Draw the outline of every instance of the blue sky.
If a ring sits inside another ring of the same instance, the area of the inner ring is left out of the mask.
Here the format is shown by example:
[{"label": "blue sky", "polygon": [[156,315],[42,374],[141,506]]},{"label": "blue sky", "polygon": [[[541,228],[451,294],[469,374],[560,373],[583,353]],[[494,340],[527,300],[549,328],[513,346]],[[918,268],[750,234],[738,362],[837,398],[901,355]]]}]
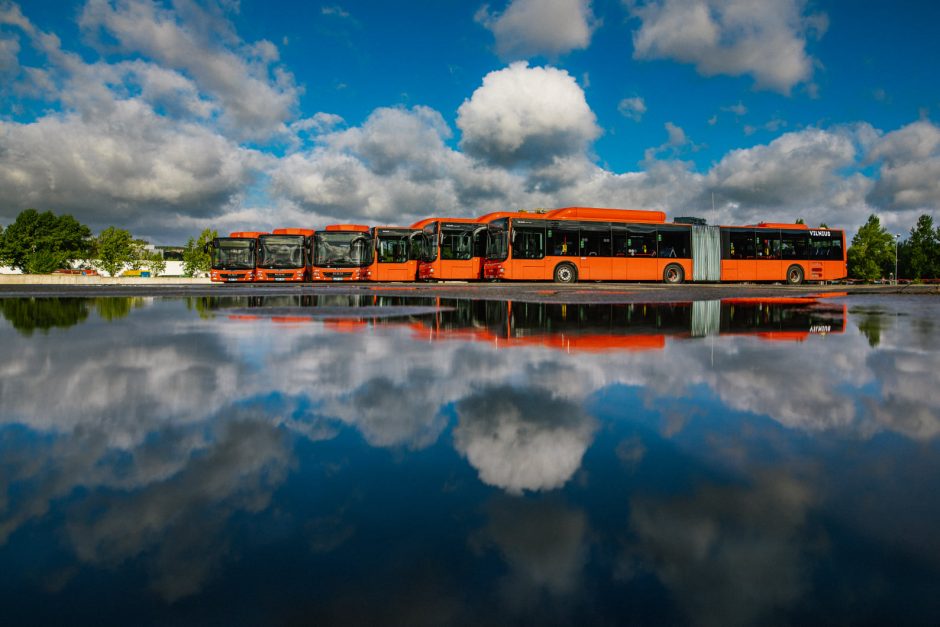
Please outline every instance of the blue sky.
[{"label": "blue sky", "polygon": [[223,231],[290,226],[318,227],[334,221],[405,225],[426,215],[473,215],[498,209],[590,205],[665,210],[669,216],[698,215],[720,224],[804,219],[854,230],[873,212],[894,232],[905,234],[922,212],[940,219],[940,97],[935,70],[940,48],[932,32],[940,21],[940,4],[925,2],[809,2],[802,0],[525,0],[482,2],[338,2],[93,0],[0,2],[0,224],[9,224],[24,207],[71,213],[97,231],[113,223],[157,243],[178,243],[207,226]]}]

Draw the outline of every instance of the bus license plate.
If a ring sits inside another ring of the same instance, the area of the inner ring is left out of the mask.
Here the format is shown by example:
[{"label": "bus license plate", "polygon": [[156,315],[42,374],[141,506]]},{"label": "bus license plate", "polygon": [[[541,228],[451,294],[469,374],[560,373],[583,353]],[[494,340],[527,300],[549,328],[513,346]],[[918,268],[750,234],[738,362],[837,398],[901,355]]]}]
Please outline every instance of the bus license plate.
[{"label": "bus license plate", "polygon": [[336,281],[343,281],[344,279],[344,277],[337,277],[335,276],[331,278],[333,279],[331,280]]},{"label": "bus license plate", "polygon": [[286,279],[279,277],[278,277],[274,279],[276,280],[274,281],[283,281]]},{"label": "bus license plate", "polygon": [[234,282],[238,280],[237,278],[228,278],[227,281],[230,282]]}]

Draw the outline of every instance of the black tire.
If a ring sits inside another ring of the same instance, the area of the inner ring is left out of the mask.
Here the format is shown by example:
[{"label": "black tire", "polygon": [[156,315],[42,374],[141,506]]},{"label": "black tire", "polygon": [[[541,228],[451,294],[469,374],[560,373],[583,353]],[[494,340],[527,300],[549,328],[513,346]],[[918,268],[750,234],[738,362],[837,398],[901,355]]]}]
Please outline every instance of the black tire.
[{"label": "black tire", "polygon": [[567,263],[561,263],[554,269],[554,281],[558,283],[575,283],[578,279],[577,270],[574,265]]},{"label": "black tire", "polygon": [[675,264],[669,264],[664,268],[663,277],[663,282],[669,284],[680,284],[684,282],[684,270],[681,265]]},{"label": "black tire", "polygon": [[797,265],[793,265],[788,268],[786,275],[786,282],[790,285],[801,285],[804,280],[804,272],[801,266]]}]

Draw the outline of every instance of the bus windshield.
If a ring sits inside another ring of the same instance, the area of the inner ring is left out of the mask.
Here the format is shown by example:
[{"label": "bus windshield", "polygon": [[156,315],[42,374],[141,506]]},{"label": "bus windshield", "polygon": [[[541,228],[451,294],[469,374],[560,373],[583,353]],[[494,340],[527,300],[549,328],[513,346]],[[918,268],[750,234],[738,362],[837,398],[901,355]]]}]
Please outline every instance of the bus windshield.
[{"label": "bus windshield", "polygon": [[379,263],[404,263],[409,261],[410,255],[411,239],[408,234],[388,234],[384,235],[379,235],[377,239],[377,259]]},{"label": "bus windshield", "polygon": [[442,228],[441,235],[440,255],[442,260],[470,260],[473,256],[473,247],[474,235],[472,229],[448,229]]},{"label": "bus windshield", "polygon": [[255,257],[255,239],[219,239],[217,247],[211,249],[212,269],[254,269]]},{"label": "bus windshield", "polygon": [[259,267],[270,269],[287,269],[300,268],[305,265],[303,251],[304,237],[300,235],[271,235],[259,237]]},{"label": "bus windshield", "polygon": [[502,261],[508,258],[508,243],[509,239],[508,226],[508,219],[500,219],[494,221],[488,225],[488,231],[486,241],[486,259]]},{"label": "bus windshield", "polygon": [[373,259],[371,241],[369,237],[361,232],[337,231],[316,232],[315,239],[314,265],[320,267],[357,267],[370,265]]},{"label": "bus windshield", "polygon": [[437,233],[438,223],[434,222],[423,227],[422,242],[421,260],[427,262],[432,262],[437,260],[438,254],[438,240]]}]

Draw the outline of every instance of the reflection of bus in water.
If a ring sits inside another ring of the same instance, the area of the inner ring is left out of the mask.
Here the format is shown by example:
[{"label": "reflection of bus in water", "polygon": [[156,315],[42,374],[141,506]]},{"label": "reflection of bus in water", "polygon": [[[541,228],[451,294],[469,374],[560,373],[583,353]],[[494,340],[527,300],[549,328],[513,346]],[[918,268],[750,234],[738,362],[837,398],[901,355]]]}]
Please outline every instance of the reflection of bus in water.
[{"label": "reflection of bus in water", "polygon": [[310,275],[311,245],[311,239],[315,232],[310,229],[276,229],[270,234],[264,234],[258,237],[258,259],[255,274],[255,281],[299,282],[306,281]]},{"label": "reflection of bus in water", "polygon": [[667,337],[686,338],[733,334],[754,335],[762,339],[801,341],[810,336],[844,332],[845,304],[810,298],[788,298],[759,300],[699,301],[678,303],[576,304],[485,301],[440,301],[441,310],[432,316],[423,318],[411,325],[421,337],[432,340],[465,339],[489,340],[500,346],[540,345],[574,351],[646,350],[664,348]]},{"label": "reflection of bus in water", "polygon": [[373,249],[372,238],[369,227],[363,225],[347,224],[328,225],[324,230],[318,230],[313,239],[313,257],[311,281],[358,281],[372,279]]},{"label": "reflection of bus in water", "polygon": [[841,279],[847,275],[844,232],[827,228],[811,229],[805,225],[768,223],[742,227],[707,226],[703,224],[667,223],[663,212],[570,207],[537,214],[519,213],[488,221],[483,278],[493,280],[551,280],[568,284],[579,280],[658,281],[680,283],[687,281],[783,281],[797,285],[805,280],[826,281]]},{"label": "reflection of bus in water", "polygon": [[[318,308],[323,312],[345,309],[342,315],[317,317],[339,331],[354,331],[367,326],[409,326],[418,338],[431,341],[486,341],[501,347],[536,345],[575,351],[649,350],[665,348],[667,338],[689,338],[719,335],[753,335],[761,339],[801,341],[811,336],[844,332],[845,304],[818,298],[738,299],[668,303],[585,304],[539,303],[365,295],[296,295],[275,297],[211,298],[204,304],[207,309],[226,309],[251,308],[252,318],[289,316],[291,320],[315,320],[313,314]],[[431,313],[375,316],[375,308],[397,309],[408,306],[430,307]]]},{"label": "reflection of bus in water", "polygon": [[253,282],[257,255],[258,238],[266,233],[258,232],[233,232],[227,237],[217,237],[205,245],[205,252],[209,254],[211,259],[210,272],[210,280],[214,282]]},{"label": "reflection of bus in water", "polygon": [[398,227],[382,226],[373,228],[371,232],[375,251],[374,260],[371,270],[371,281],[416,281],[418,264],[424,249],[424,237],[421,230],[407,227]]}]

